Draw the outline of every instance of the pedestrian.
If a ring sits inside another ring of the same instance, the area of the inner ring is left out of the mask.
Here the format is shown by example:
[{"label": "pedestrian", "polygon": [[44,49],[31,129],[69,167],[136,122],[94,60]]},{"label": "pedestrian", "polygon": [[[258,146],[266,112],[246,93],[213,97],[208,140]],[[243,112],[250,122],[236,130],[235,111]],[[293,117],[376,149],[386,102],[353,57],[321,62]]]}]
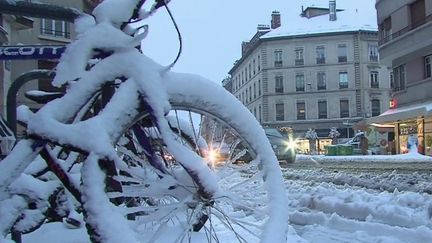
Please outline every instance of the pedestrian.
[{"label": "pedestrian", "polygon": [[360,137],[360,147],[362,155],[367,155],[368,153],[368,140],[364,134],[363,133]]}]

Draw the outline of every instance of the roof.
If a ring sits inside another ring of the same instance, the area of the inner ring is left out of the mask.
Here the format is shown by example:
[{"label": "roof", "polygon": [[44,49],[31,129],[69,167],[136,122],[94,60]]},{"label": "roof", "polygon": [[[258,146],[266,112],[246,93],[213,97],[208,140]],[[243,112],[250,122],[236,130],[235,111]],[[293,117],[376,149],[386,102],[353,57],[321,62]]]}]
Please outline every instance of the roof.
[{"label": "roof", "polygon": [[[378,31],[375,4],[375,0],[363,0],[359,1],[345,0],[337,0],[336,2],[338,10],[343,9],[343,11],[337,11],[337,21],[329,21],[329,15],[327,14],[314,17],[309,19],[298,15],[301,11],[286,13],[282,13],[282,26],[273,30],[261,37],[261,39],[280,37],[299,36],[303,35],[329,33],[357,31],[361,30],[366,31]],[[328,9],[328,0],[316,0],[308,2],[316,2],[316,4],[312,4],[304,7],[322,8],[324,6]]]},{"label": "roof", "polygon": [[[249,49],[233,66],[229,71],[231,75],[242,63],[248,56],[252,52],[256,49],[262,41],[283,38],[306,37],[318,35],[330,35],[350,33],[361,31],[370,31],[377,32],[378,30],[375,6],[375,0],[336,0],[337,21],[329,21],[329,14],[322,15],[310,18],[301,17],[302,9],[305,10],[308,8],[320,9],[329,8],[329,0],[292,0],[291,4],[285,9],[280,10],[282,20],[279,28],[275,29],[271,29],[266,33],[259,37]],[[256,33],[252,39],[257,36]]]}]

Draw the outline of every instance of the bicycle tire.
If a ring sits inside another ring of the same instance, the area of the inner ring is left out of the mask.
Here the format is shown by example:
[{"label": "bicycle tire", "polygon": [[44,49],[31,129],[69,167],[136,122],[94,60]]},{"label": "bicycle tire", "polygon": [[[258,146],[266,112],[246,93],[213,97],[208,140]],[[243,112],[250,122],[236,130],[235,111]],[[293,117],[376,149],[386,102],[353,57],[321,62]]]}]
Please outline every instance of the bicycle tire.
[{"label": "bicycle tire", "polygon": [[[241,138],[244,146],[253,158],[258,158],[257,164],[247,163],[235,165],[232,160],[230,165],[238,169],[230,172],[253,177],[238,184],[249,184],[249,190],[258,183],[254,179],[259,179],[264,189],[264,193],[267,198],[267,206],[268,214],[260,216],[259,220],[264,223],[257,226],[253,226],[252,230],[242,230],[238,233],[231,224],[235,223],[237,228],[248,228],[240,224],[238,219],[228,219],[226,213],[222,212],[220,207],[214,210],[209,209],[222,205],[215,199],[205,201],[196,198],[186,203],[197,204],[191,209],[197,209],[198,205],[203,208],[197,213],[192,210],[195,219],[176,239],[180,237],[206,237],[208,241],[218,239],[212,220],[227,221],[218,224],[232,231],[232,237],[240,242],[252,242],[257,241],[268,242],[286,238],[287,227],[278,223],[287,219],[286,200],[285,195],[278,195],[278,192],[284,191],[279,164],[263,131],[250,133],[250,129],[261,129],[254,116],[241,105],[238,100],[219,86],[210,84],[213,92],[218,92],[224,99],[211,99],[196,90],[209,90],[209,84],[195,78],[180,79],[176,78],[171,80],[176,83],[176,88],[168,88],[169,100],[173,110],[182,110],[188,112],[196,112],[209,117],[229,128],[233,129],[234,133]],[[253,207],[261,207],[260,202],[250,207],[239,203],[232,207],[230,213],[235,213],[234,208],[241,211],[245,214],[255,214]],[[150,241],[159,240],[163,236],[157,235],[162,226],[155,228],[155,234]],[[131,127],[142,119],[143,114],[139,114],[128,127]],[[191,232],[202,228],[204,233],[198,236]],[[249,170],[252,166],[259,172],[254,177]],[[205,217],[200,212],[205,212],[209,217],[202,222],[196,222]],[[148,226],[141,234],[149,235]],[[159,218],[151,222],[153,225],[161,219]],[[87,212],[92,219],[91,210]],[[251,126],[244,126],[244,124],[254,124]],[[134,229],[140,231],[139,225]],[[164,225],[168,221],[162,221]],[[270,176],[274,178],[269,180]],[[258,142],[254,139],[261,140]],[[167,192],[168,188],[163,193]]]}]

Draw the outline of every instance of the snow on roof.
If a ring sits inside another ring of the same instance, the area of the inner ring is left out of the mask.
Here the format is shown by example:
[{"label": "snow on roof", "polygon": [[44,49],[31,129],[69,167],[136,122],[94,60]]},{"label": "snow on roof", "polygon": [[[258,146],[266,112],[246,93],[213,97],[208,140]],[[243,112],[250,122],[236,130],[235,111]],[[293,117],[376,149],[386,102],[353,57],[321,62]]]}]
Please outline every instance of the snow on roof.
[{"label": "snow on roof", "polygon": [[[363,30],[366,31],[378,31],[375,4],[375,0],[363,0],[359,1],[345,0],[336,0],[336,9],[343,9],[343,11],[337,11],[337,21],[329,21],[329,14],[308,18],[300,16],[301,11],[301,7],[297,9],[291,8],[289,13],[284,13],[282,12],[282,26],[271,31],[261,37],[263,39],[270,38],[296,36],[303,35],[329,33],[353,31]],[[310,5],[305,5],[305,0],[300,3],[305,9],[308,7],[324,7],[328,8],[328,0],[312,0],[306,1]]]}]

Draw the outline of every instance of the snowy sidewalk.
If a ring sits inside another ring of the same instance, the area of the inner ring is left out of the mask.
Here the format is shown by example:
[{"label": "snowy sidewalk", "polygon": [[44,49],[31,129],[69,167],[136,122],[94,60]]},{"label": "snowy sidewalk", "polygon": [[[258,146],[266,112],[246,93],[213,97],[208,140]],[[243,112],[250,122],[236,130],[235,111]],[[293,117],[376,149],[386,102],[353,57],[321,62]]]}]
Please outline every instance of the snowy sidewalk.
[{"label": "snowy sidewalk", "polygon": [[384,163],[388,162],[393,163],[417,163],[432,162],[432,157],[422,155],[417,153],[411,152],[411,153],[395,155],[362,155],[340,156],[313,155],[303,155],[299,154],[296,159],[296,163],[307,162],[316,162],[320,163],[335,162],[369,162]]}]

